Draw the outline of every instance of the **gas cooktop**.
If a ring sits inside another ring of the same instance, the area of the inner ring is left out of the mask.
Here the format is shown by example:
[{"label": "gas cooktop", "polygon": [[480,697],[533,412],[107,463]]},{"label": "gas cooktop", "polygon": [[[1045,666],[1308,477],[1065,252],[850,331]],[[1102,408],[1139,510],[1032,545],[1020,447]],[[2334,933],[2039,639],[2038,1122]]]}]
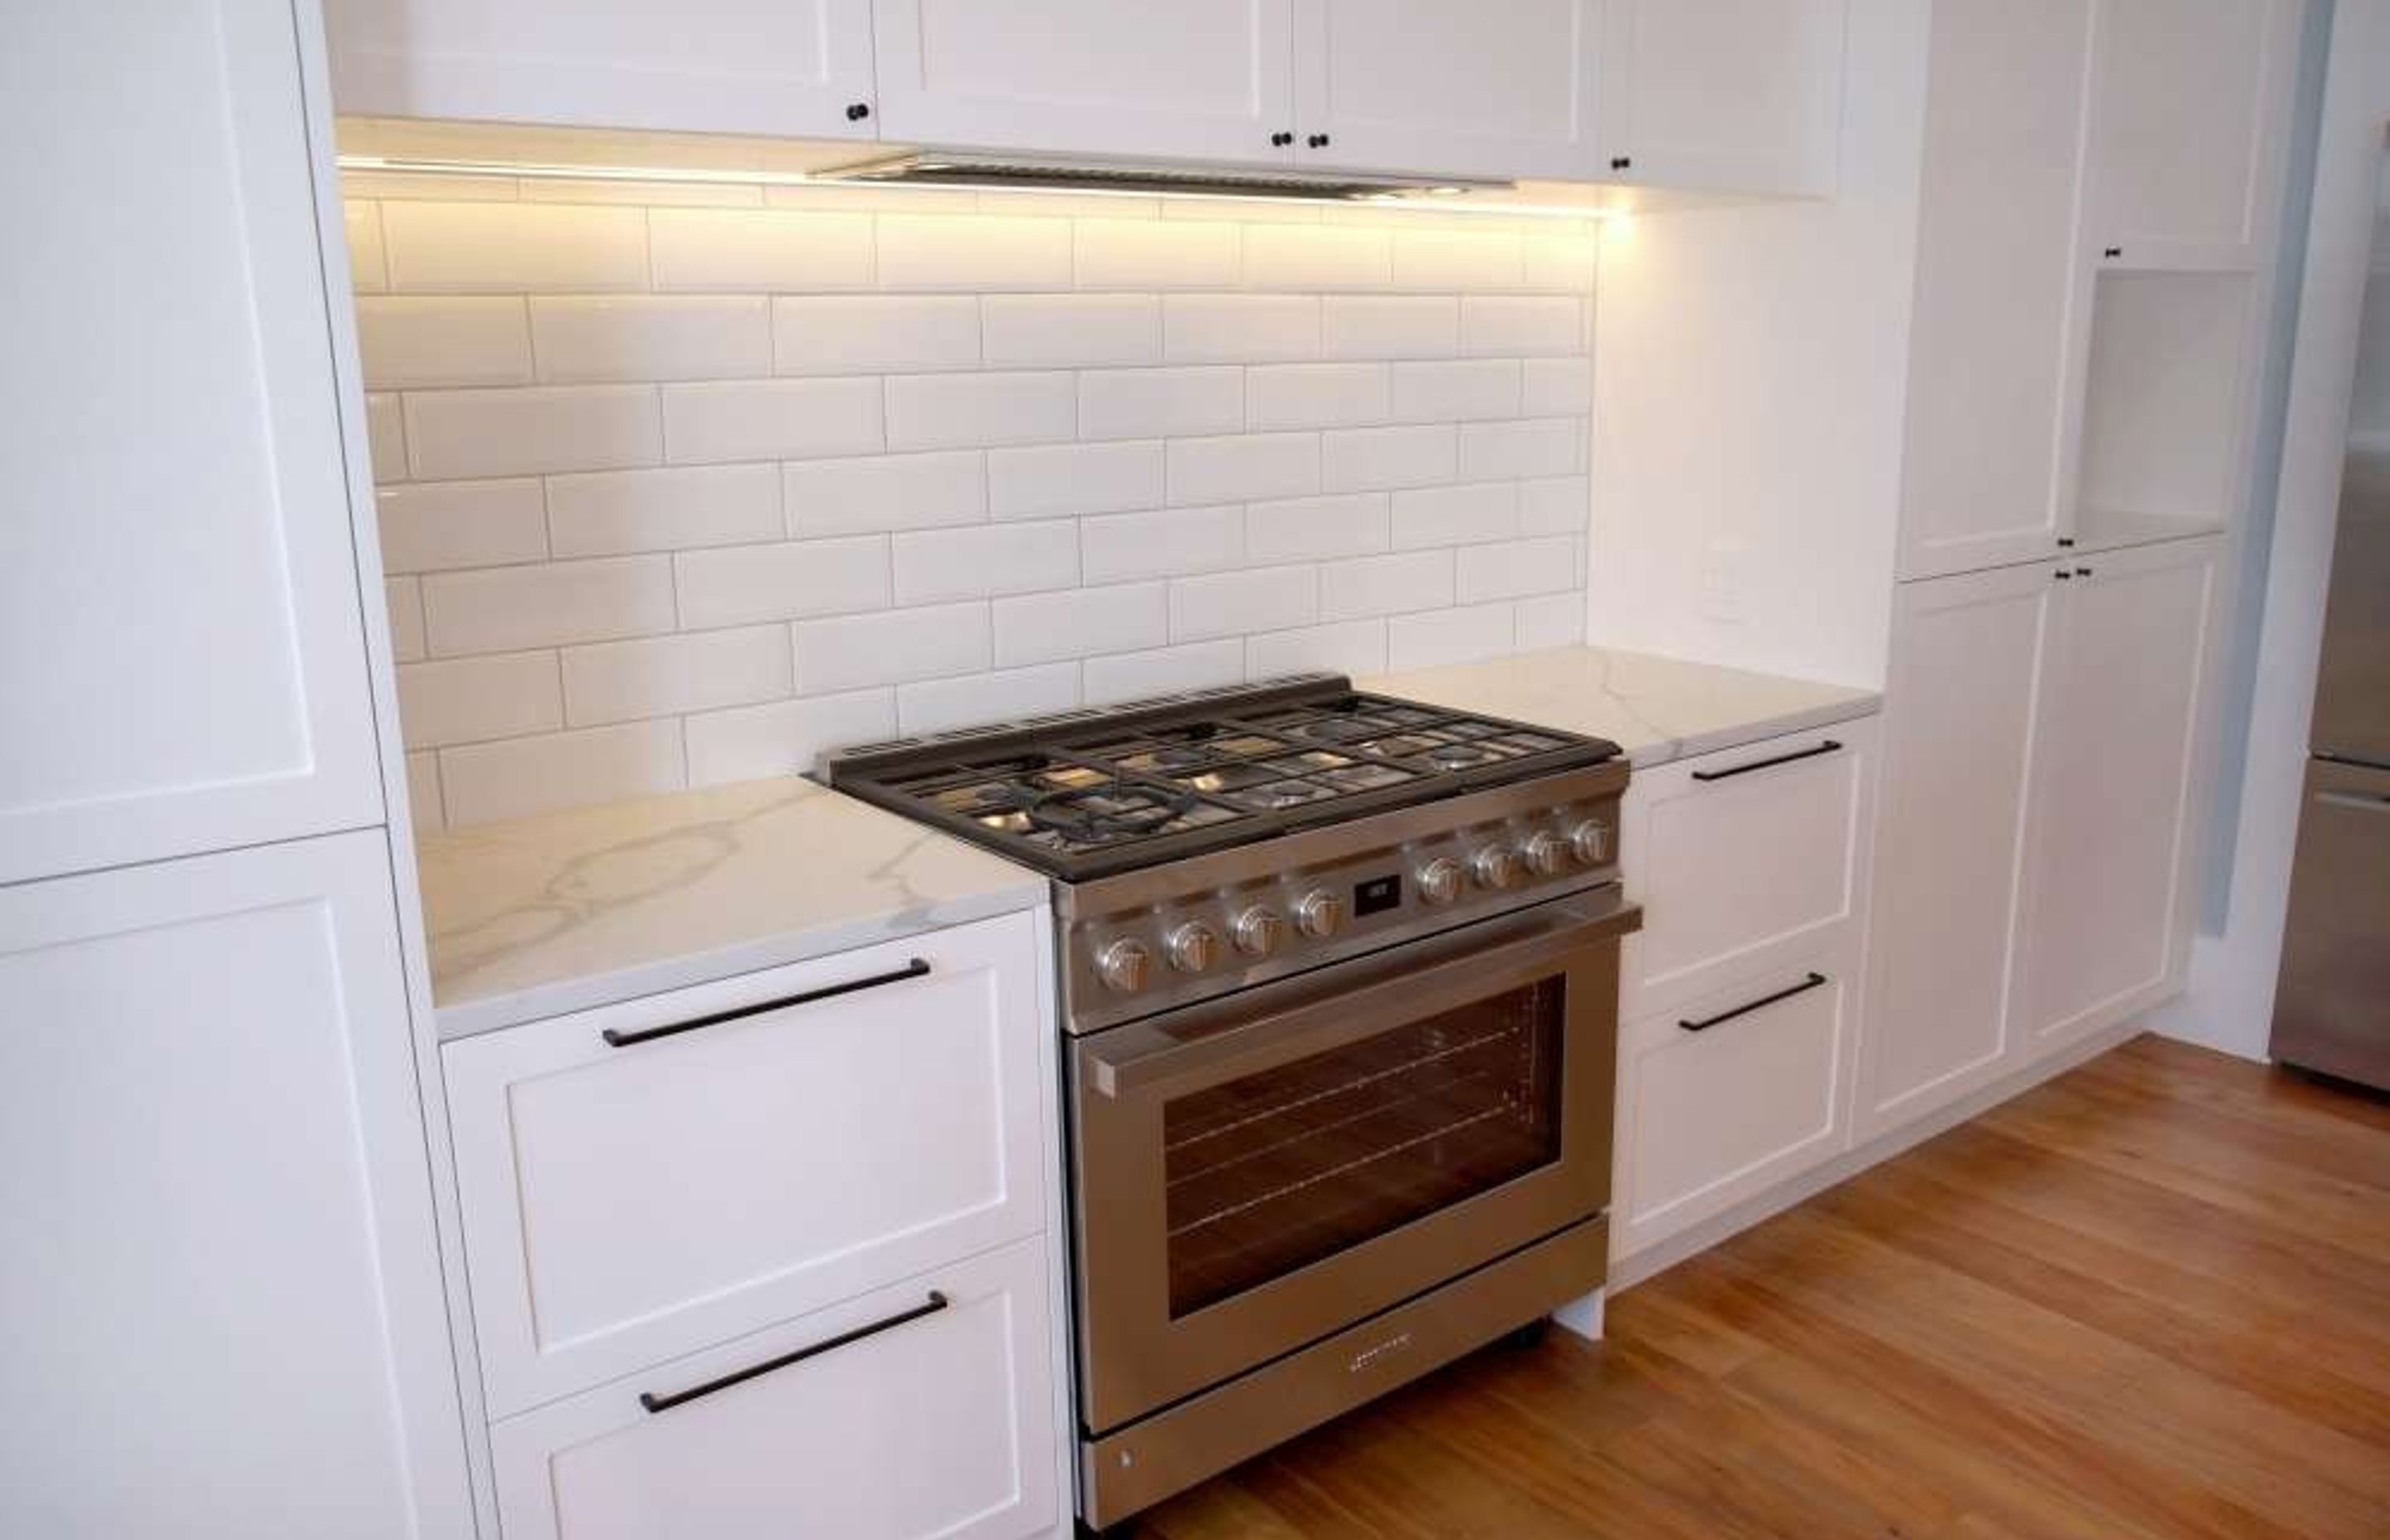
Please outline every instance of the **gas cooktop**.
[{"label": "gas cooktop", "polygon": [[1606,740],[1358,691],[1342,675],[1310,675],[1028,720],[1022,723],[863,746],[827,756],[820,776],[832,787],[992,849],[1066,881],[1084,881],[1277,835],[1613,759],[1619,749]]}]

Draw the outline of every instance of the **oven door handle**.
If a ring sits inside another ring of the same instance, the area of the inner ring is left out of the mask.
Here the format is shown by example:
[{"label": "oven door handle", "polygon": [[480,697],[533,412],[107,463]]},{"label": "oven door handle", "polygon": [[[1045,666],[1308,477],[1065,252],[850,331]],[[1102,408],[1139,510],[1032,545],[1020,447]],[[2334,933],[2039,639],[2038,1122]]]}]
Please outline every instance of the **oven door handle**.
[{"label": "oven door handle", "polygon": [[[1491,922],[1500,932],[1475,944],[1446,945],[1425,959],[1417,944],[1397,947],[1275,986],[1295,998],[1273,1009],[1266,995],[1213,1030],[1167,1016],[1103,1033],[1082,1046],[1095,1091],[1112,1100],[1141,1094],[1160,1084],[1198,1077],[1266,1050],[1269,1062],[1253,1064],[1254,1071],[1380,1034],[1404,1020],[1416,1020],[1529,982],[1558,959],[1591,944],[1640,928],[1640,910],[1619,901],[1613,887],[1596,908],[1562,903],[1521,927]],[[1213,1007],[1197,1007],[1204,1019],[1216,1014]]]}]

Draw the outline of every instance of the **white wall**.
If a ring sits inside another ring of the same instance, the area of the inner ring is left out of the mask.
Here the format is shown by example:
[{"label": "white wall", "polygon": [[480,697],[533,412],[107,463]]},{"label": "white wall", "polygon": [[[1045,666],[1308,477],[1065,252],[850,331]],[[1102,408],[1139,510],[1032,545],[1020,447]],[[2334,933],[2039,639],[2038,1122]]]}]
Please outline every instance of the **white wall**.
[{"label": "white wall", "polygon": [[1908,0],[1853,0],[1838,197],[1831,202],[1764,205],[1645,218],[1605,226],[1595,345],[1594,529],[1587,635],[1595,642],[1866,686],[1882,683],[1888,635],[1924,109],[1929,8]]},{"label": "white wall", "polygon": [[2390,121],[2390,0],[2339,0],[2323,110],[2295,356],[2237,830],[2229,904],[2221,935],[2201,937],[2193,953],[2190,994],[2152,1018],[2159,1031],[2251,1058],[2264,1058],[2269,1033],[2298,815],[2369,259],[2376,223],[2376,187],[2383,170],[2384,122]]}]

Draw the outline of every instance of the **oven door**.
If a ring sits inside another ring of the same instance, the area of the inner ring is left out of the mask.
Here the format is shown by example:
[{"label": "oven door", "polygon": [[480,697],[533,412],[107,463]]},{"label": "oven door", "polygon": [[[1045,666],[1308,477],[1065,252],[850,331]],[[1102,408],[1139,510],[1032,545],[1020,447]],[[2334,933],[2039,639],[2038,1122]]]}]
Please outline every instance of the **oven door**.
[{"label": "oven door", "polygon": [[1609,1194],[1620,938],[1641,923],[1614,885],[1078,1040],[1073,1057],[1082,1415],[1098,1434],[1329,1334],[1606,1209]]}]

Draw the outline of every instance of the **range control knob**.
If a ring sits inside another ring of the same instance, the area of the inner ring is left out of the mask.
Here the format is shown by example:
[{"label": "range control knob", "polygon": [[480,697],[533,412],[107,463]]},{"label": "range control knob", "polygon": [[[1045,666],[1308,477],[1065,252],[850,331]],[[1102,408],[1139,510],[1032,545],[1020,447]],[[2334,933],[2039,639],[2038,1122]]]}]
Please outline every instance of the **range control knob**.
[{"label": "range control knob", "polygon": [[1521,861],[1518,852],[1509,845],[1498,843],[1481,848],[1472,857],[1471,869],[1477,882],[1484,887],[1495,890],[1509,889],[1517,882],[1521,875]]},{"label": "range control knob", "polygon": [[1182,972],[1198,973],[1207,970],[1217,958],[1219,938],[1210,927],[1201,922],[1190,921],[1179,925],[1169,931],[1165,943],[1168,960],[1173,968]]},{"label": "range control knob", "polygon": [[1466,873],[1458,862],[1448,857],[1435,857],[1417,872],[1416,881],[1421,896],[1431,904],[1439,905],[1451,903],[1460,896],[1466,880]]},{"label": "range control knob", "polygon": [[1588,866],[1601,866],[1613,859],[1613,831],[1609,825],[1597,818],[1589,818],[1576,824],[1569,833],[1570,844],[1579,861]]},{"label": "range control knob", "polygon": [[1243,910],[1234,921],[1232,935],[1237,949],[1245,955],[1256,957],[1266,957],[1275,951],[1283,939],[1285,925],[1284,918],[1267,905],[1256,905]]},{"label": "range control knob", "polygon": [[1343,898],[1324,888],[1311,890],[1297,902],[1293,911],[1297,924],[1304,934],[1315,939],[1328,939],[1343,929],[1346,917],[1346,906]]},{"label": "range control knob", "polygon": [[1559,875],[1571,866],[1571,848],[1568,842],[1556,833],[1547,831],[1535,834],[1526,843],[1524,850],[1526,865],[1537,875],[1548,877]]},{"label": "range control knob", "polygon": [[1132,994],[1141,990],[1148,981],[1151,956],[1146,946],[1134,939],[1119,939],[1101,948],[1097,960],[1097,973],[1107,987],[1118,993]]}]

